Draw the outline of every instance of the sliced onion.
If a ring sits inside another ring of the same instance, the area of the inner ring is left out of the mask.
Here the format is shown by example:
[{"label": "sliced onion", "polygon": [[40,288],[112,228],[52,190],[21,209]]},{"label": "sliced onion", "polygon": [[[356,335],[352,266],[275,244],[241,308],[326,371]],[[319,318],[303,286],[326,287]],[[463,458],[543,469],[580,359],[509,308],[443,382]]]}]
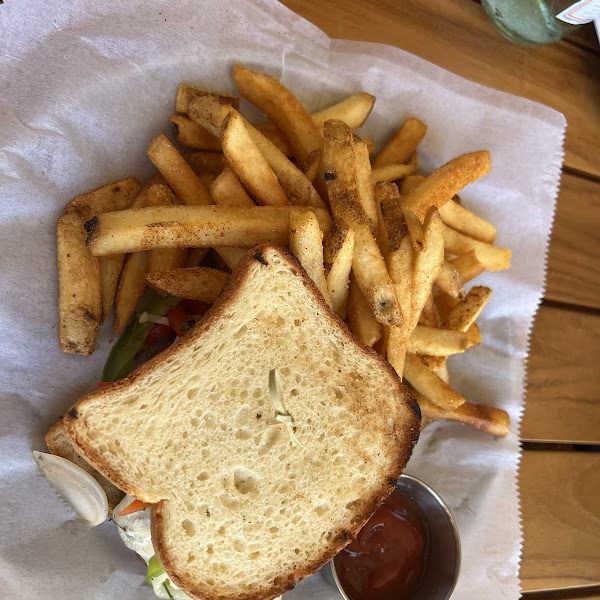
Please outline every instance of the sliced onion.
[{"label": "sliced onion", "polygon": [[88,472],[65,458],[51,454],[33,451],[33,456],[45,476],[57,492],[73,509],[82,520],[92,527],[99,525],[108,518],[108,502],[106,494],[101,486]]},{"label": "sliced onion", "polygon": [[145,311],[140,314],[139,321],[140,324],[146,323],[148,322],[156,324],[166,325],[170,325],[170,322],[167,316],[159,316]]}]

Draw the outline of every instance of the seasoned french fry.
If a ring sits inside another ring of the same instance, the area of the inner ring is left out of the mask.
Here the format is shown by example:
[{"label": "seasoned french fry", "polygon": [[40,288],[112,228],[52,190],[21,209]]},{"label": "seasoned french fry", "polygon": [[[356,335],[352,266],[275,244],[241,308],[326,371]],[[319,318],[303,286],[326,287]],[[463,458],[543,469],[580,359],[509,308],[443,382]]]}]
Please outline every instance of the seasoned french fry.
[{"label": "seasoned french fry", "polygon": [[184,115],[174,115],[170,117],[170,122],[174,125],[177,136],[177,141],[184,146],[191,148],[200,150],[217,151],[221,150],[220,140],[205,128],[194,122],[188,117]]},{"label": "seasoned french fry", "polygon": [[422,310],[418,321],[418,325],[422,325],[434,328],[438,327],[441,322],[437,314],[432,294],[430,293]]},{"label": "seasoned french fry", "polygon": [[511,430],[510,418],[506,411],[485,405],[475,404],[465,401],[462,405],[457,408],[449,410],[442,408],[430,400],[424,395],[415,390],[414,394],[420,406],[422,416],[432,419],[442,419],[464,424],[499,437],[505,437]]},{"label": "seasoned french fry", "polygon": [[385,166],[374,168],[372,168],[372,178],[374,183],[383,181],[390,182],[405,178],[406,176],[411,175],[415,172],[417,166],[406,164],[390,164]]},{"label": "seasoned french fry", "polygon": [[324,243],[324,262],[327,275],[327,285],[332,301],[332,308],[341,319],[346,318],[350,274],[354,249],[354,231],[342,222],[334,221],[331,230]]},{"label": "seasoned french fry", "polygon": [[219,270],[206,267],[189,267],[160,272],[148,273],[146,279],[150,287],[162,295],[169,294],[181,298],[213,303],[221,293],[230,275]]},{"label": "seasoned french fry", "polygon": [[[439,376],[439,372],[445,367],[446,363],[447,356],[418,355],[425,366]],[[443,380],[448,384],[448,381]]]},{"label": "seasoned french fry", "polygon": [[489,173],[491,166],[489,151],[479,151],[462,155],[452,160],[436,170],[430,175],[415,189],[404,196],[403,205],[412,210],[420,219],[423,219],[431,206],[439,207],[450,200],[460,190],[470,183]]},{"label": "seasoned french fry", "polygon": [[302,170],[305,175],[311,182],[315,180],[321,169],[322,163],[322,150],[315,150],[310,154],[308,158],[303,165]]},{"label": "seasoned french fry", "polygon": [[222,152],[215,152],[198,151],[194,152],[186,152],[181,155],[192,169],[194,173],[198,176],[205,173],[211,173],[217,175],[221,173],[227,166],[227,160]]},{"label": "seasoned french fry", "polygon": [[475,251],[471,251],[450,261],[451,263],[458,273],[462,283],[465,284],[484,272],[485,268],[477,259]]},{"label": "seasoned french fry", "polygon": [[486,270],[493,271],[509,269],[511,260],[511,250],[484,243],[457,232],[445,225],[443,227],[444,245],[446,252],[459,256],[466,254],[473,251],[477,260]]},{"label": "seasoned french fry", "polygon": [[202,262],[208,253],[210,249],[206,248],[190,248],[187,252],[187,254],[184,266],[185,268],[199,266]]},{"label": "seasoned french fry", "polygon": [[[177,206],[135,209],[104,214],[87,222],[88,246],[95,256],[160,248],[217,247],[235,247],[248,248],[261,243],[288,244],[288,215],[299,207],[256,207],[249,208],[209,206]],[[323,231],[327,232],[330,226],[330,218],[326,209],[313,209]]]},{"label": "seasoned french fry", "polygon": [[[306,175],[300,170],[282,153],[250,124],[244,120],[245,125],[255,143],[273,170],[286,194],[287,198],[292,204],[313,206],[323,208],[325,204]],[[219,135],[221,124],[232,108],[220,104],[212,97],[197,98],[190,103],[189,112],[191,119],[204,126],[215,135]]]},{"label": "seasoned french fry", "polygon": [[[150,251],[148,255],[147,268],[147,272],[153,272],[166,271],[183,267],[185,264],[187,254],[187,250],[183,248],[164,248]],[[160,184],[156,184],[151,186],[148,190],[145,199],[145,206],[149,207],[168,206],[175,206],[178,204],[175,196],[171,190],[166,185]]]},{"label": "seasoned french fry", "polygon": [[423,251],[415,253],[413,277],[413,292],[411,300],[411,318],[409,332],[413,330],[417,324],[422,311],[432,290],[432,286],[440,271],[444,261],[443,226],[437,210],[432,209],[428,213],[424,221],[425,242]]},{"label": "seasoned french fry", "polygon": [[454,262],[445,260],[439,273],[434,282],[437,287],[447,294],[455,298],[462,299],[465,297],[465,292],[460,274]]},{"label": "seasoned french fry", "polygon": [[323,139],[313,120],[296,97],[276,79],[263,73],[256,73],[238,64],[233,71],[233,79],[241,95],[253,104],[260,110],[279,128],[290,144],[297,163],[303,167],[311,154],[316,151],[320,153],[323,143]]},{"label": "seasoned french fry", "polygon": [[441,218],[444,223],[453,229],[470,237],[485,243],[493,244],[496,236],[496,227],[492,224],[455,202],[448,202],[439,208]]},{"label": "seasoned french fry", "polygon": [[457,331],[466,332],[475,321],[489,300],[493,291],[489,288],[481,286],[474,286],[467,294],[464,301],[456,305],[450,312],[445,320],[445,328]]},{"label": "seasoned french fry", "polygon": [[223,152],[230,166],[234,171],[249,194],[258,204],[266,206],[284,206],[290,204],[274,173],[258,148],[251,138],[243,122],[242,118],[238,113],[230,112],[223,121],[221,128],[221,144],[223,148]]},{"label": "seasoned french fry", "polygon": [[222,206],[253,206],[254,203],[241,184],[235,173],[230,167],[226,167],[217,177],[211,186],[210,191],[211,196],[215,204]]},{"label": "seasoned french fry", "polygon": [[90,192],[78,196],[69,203],[65,209],[64,214],[77,213],[84,222],[96,215],[101,213],[122,210],[129,208],[141,190],[142,184],[138,178],[134,177],[130,177],[100,187]]},{"label": "seasoned french fry", "polygon": [[232,270],[235,269],[247,253],[247,250],[242,248],[228,247],[222,248],[216,248],[215,250],[219,256],[223,259],[228,268]]},{"label": "seasoned french fry", "polygon": [[115,295],[116,290],[119,277],[126,254],[115,254],[110,256],[98,257],[102,294],[102,312],[101,323],[103,323],[110,313]]},{"label": "seasoned french fry", "polygon": [[403,179],[400,190],[402,195],[407,195],[418,187],[426,178],[425,176],[417,175],[410,175]]},{"label": "seasoned french fry", "polygon": [[403,207],[404,218],[410,234],[414,249],[419,252],[424,250],[426,241],[424,229],[418,217],[409,208]]},{"label": "seasoned french fry", "polygon": [[371,111],[375,101],[375,97],[365,92],[359,92],[348,97],[336,104],[316,112],[311,115],[314,122],[321,132],[327,120],[337,119],[345,122],[350,129],[357,129],[363,125]]},{"label": "seasoned french fry", "polygon": [[[65,214],[77,213],[84,222],[96,215],[106,212],[128,209],[141,191],[142,183],[135,177],[131,177],[101,187],[77,197],[69,203],[65,210]],[[125,256],[121,254],[99,259],[99,264],[102,293],[102,311],[101,324],[110,312],[114,297],[119,275]]]},{"label": "seasoned french fry", "polygon": [[368,148],[365,142],[355,136],[354,141],[356,180],[357,186],[358,198],[368,220],[369,225],[373,233],[377,232],[378,212],[374,190],[374,182],[372,178],[371,166],[369,156]]},{"label": "seasoned french fry", "polygon": [[316,218],[312,212],[293,211],[289,215],[289,249],[298,259],[310,278],[319,290],[327,303],[331,306],[331,299],[326,281],[323,263],[323,235]]},{"label": "seasoned french fry", "polygon": [[402,316],[395,295],[393,284],[390,278],[383,258],[368,224],[368,220],[358,200],[354,154],[353,134],[346,124],[341,121],[326,121],[324,128],[325,143],[324,148],[324,161],[325,179],[332,211],[335,218],[344,220],[355,231],[355,244],[353,262],[353,268],[358,284],[376,319],[385,325],[401,324]]},{"label": "seasoned french fry", "polygon": [[361,291],[353,274],[351,274],[350,281],[347,308],[347,317],[350,329],[364,344],[372,347],[381,338],[383,331],[383,327],[381,323],[375,319],[368,304]]},{"label": "seasoned french fry", "polygon": [[380,248],[388,264],[389,270],[388,254],[397,250],[408,232],[400,202],[400,196],[396,185],[388,182],[378,182],[375,186],[375,201],[379,211],[377,239]]},{"label": "seasoned french fry", "polygon": [[418,325],[417,325],[408,342],[408,352],[415,354],[433,356],[447,356],[455,354],[462,353],[471,346],[471,339],[467,333]]},{"label": "seasoned french fry", "polygon": [[404,377],[416,390],[424,395],[432,401],[436,405],[446,409],[453,409],[458,407],[465,402],[465,398],[453,390],[437,375],[428,369],[423,363],[419,357],[414,354],[407,353],[404,368]]},{"label": "seasoned french fry", "polygon": [[439,377],[448,385],[450,385],[450,381],[448,368],[446,363],[443,363],[438,369],[434,369],[434,373]]},{"label": "seasoned french fry", "polygon": [[211,205],[210,196],[189,165],[164,134],[161,134],[150,143],[147,150],[147,155],[164,177],[182,203],[190,206]]},{"label": "seasoned french fry", "polygon": [[57,242],[59,289],[58,311],[59,315],[59,347],[64,352],[90,356],[94,350],[102,314],[102,296],[100,272],[98,261],[87,249],[85,243],[85,234],[82,217],[74,211],[60,217],[57,222]]},{"label": "seasoned french fry", "polygon": [[234,108],[239,111],[240,103],[240,99],[239,97],[202,90],[193,87],[186,84],[180,84],[178,87],[175,104],[175,109],[177,113],[188,114],[189,110],[189,106],[192,100],[198,97],[210,97],[216,99],[219,103],[231,105]]},{"label": "seasoned french fry", "polygon": [[417,118],[408,118],[393,137],[389,140],[380,153],[373,162],[373,167],[377,168],[392,164],[402,164],[408,159],[417,147],[427,131],[427,126]]},{"label": "seasoned french fry", "polygon": [[116,291],[115,298],[115,315],[113,325],[113,331],[117,333],[121,332],[125,327],[133,314],[137,305],[144,293],[146,286],[146,281],[145,277],[148,269],[148,252],[134,252],[127,255],[123,264]]},{"label": "seasoned french fry", "polygon": [[453,297],[449,295],[444,292],[440,292],[435,296],[434,300],[436,305],[436,309],[441,320],[443,325],[445,324],[448,316],[452,309],[459,304],[460,304],[461,300]]}]

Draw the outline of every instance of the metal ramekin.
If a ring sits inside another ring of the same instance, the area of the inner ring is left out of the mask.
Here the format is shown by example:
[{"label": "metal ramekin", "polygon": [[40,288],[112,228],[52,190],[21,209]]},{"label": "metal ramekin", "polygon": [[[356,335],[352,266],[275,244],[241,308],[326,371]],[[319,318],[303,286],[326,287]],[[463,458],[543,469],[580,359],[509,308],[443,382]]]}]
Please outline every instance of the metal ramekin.
[{"label": "metal ramekin", "polygon": [[[396,488],[408,492],[415,502],[420,508],[427,522],[429,533],[429,547],[428,558],[421,584],[410,600],[447,600],[451,597],[457,582],[460,570],[461,554],[459,534],[452,514],[440,496],[426,484],[418,479],[409,475],[403,474],[396,484]],[[333,559],[320,571],[330,585],[337,588],[344,600],[355,600],[347,595],[340,582],[335,567]]]}]

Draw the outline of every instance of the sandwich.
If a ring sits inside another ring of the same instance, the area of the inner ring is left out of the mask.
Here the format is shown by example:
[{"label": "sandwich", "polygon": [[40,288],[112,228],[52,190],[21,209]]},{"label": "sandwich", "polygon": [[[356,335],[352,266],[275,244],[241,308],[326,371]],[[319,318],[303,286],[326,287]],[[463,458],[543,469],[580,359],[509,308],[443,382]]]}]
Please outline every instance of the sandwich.
[{"label": "sandwich", "polygon": [[[66,438],[82,461],[117,491],[112,501],[126,494],[112,512],[126,542],[131,540],[126,528],[144,530],[145,539],[134,547],[149,565],[148,579],[160,596],[211,600],[269,600],[293,588],[297,582],[315,572],[355,537],[365,522],[392,491],[417,441],[420,429],[420,409],[391,366],[371,349],[360,343],[333,312],[297,260],[285,249],[267,245],[251,249],[231,276],[223,292],[202,320],[176,343],[120,381],[83,397],[69,409],[62,422]],[[149,507],[125,521],[120,517],[132,503]]]}]

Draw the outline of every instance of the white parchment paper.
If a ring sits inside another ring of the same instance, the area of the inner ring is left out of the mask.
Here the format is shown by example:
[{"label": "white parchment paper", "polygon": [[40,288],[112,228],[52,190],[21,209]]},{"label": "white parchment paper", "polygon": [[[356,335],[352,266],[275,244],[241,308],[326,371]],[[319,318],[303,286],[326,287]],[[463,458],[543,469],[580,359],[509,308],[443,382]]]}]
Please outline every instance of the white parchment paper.
[{"label": "white parchment paper", "polygon": [[[463,553],[462,570],[455,599],[519,598],[518,566],[521,543],[517,478],[519,457],[518,426],[523,407],[524,370],[531,324],[543,289],[546,252],[559,179],[565,121],[563,116],[544,106],[478,86],[397,49],[380,45],[333,40],[273,0],[168,2],[160,0],[18,2],[9,0],[0,7],[0,332],[1,389],[0,459],[0,589],[3,597],[24,599],[107,598],[148,599],[154,596],[143,580],[144,566],[122,545],[112,522],[90,531],[56,496],[32,460],[31,449],[44,449],[43,436],[51,424],[82,394],[94,388],[110,346],[108,322],[91,359],[61,354],[57,344],[55,222],[70,198],[108,182],[134,174],[144,178],[153,171],[144,151],[150,139],[163,131],[173,136],[168,124],[177,84],[183,81],[226,92],[234,90],[229,73],[237,62],[278,76],[313,111],[361,89],[377,95],[377,103],[364,131],[380,144],[409,115],[419,116],[430,127],[419,154],[425,172],[464,152],[484,148],[492,151],[493,173],[464,190],[463,202],[499,226],[497,244],[513,248],[513,269],[479,279],[495,292],[480,321],[484,344],[450,361],[453,385],[472,401],[502,407],[512,415],[513,432],[502,441],[458,425],[438,422],[424,432],[406,471],[430,483],[448,503],[459,526]],[[289,598],[337,598],[318,574],[289,594]]]}]

